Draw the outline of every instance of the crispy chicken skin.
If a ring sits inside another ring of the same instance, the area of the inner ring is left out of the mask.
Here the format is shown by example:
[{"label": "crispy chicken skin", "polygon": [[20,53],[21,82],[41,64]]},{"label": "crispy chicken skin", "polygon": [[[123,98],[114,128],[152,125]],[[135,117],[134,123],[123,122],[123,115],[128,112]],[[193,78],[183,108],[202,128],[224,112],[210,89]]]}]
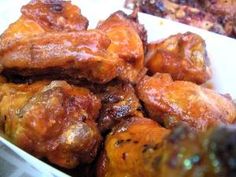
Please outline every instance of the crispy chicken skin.
[{"label": "crispy chicken skin", "polygon": [[155,173],[159,177],[172,177],[176,176],[181,177],[234,177],[236,174],[236,169],[234,163],[236,159],[236,150],[235,152],[236,144],[236,126],[220,126],[214,127],[205,132],[195,132],[190,128],[184,125],[180,125],[175,128],[159,147],[156,153],[156,157],[158,160],[154,167]]},{"label": "crispy chicken skin", "polygon": [[205,82],[211,78],[211,71],[209,67],[209,62],[205,46],[205,42],[199,35],[189,32],[186,33],[173,35],[166,39],[160,42],[156,42],[148,44],[148,52],[146,56],[147,63],[146,66],[153,74],[157,72],[164,73],[170,73],[174,80],[182,80],[191,81],[196,83],[201,84]]},{"label": "crispy chicken skin", "polygon": [[132,14],[129,16],[122,11],[118,11],[114,13],[104,21],[99,23],[97,28],[105,32],[111,40],[111,44],[108,49],[108,51],[116,53],[126,62],[126,66],[122,73],[121,78],[130,82],[134,83],[138,77],[140,72],[144,69],[144,48],[147,40],[146,31],[143,26],[138,23],[137,18],[137,14]]},{"label": "crispy chicken skin", "polygon": [[122,177],[126,176],[133,177],[150,177],[155,176],[152,166],[153,166],[152,161],[155,161],[155,151],[163,140],[168,134],[169,130],[161,127],[155,122],[150,119],[136,117],[128,120],[117,125],[113,130],[107,137],[105,143],[104,151],[99,160],[97,167],[97,177]]},{"label": "crispy chicken skin", "polygon": [[122,120],[125,119],[135,116],[142,117],[143,115],[142,111],[142,107],[135,93],[135,91],[132,85],[127,83],[117,81],[117,82],[110,83],[106,86],[97,94],[101,100],[102,104],[102,107],[100,111],[100,115],[98,120],[98,124],[99,128],[102,132],[105,132],[111,130],[113,126],[114,126]]},{"label": "crispy chicken skin", "polygon": [[[15,23],[11,25],[0,37],[0,64],[4,75],[10,78],[22,77],[22,80],[30,78],[50,77],[53,79],[65,79],[67,78],[77,80],[83,78],[96,83],[105,83],[118,76],[123,65],[124,61],[115,54],[106,50],[110,45],[110,40],[104,33],[99,30],[79,31],[87,28],[87,20],[80,14],[80,10],[69,2],[61,1],[39,1],[33,1],[22,8],[22,17]],[[60,10],[58,12],[54,10]]]},{"label": "crispy chicken skin", "polygon": [[54,81],[50,83],[41,81],[43,82],[37,82],[31,85],[23,84],[18,85],[9,83],[4,83],[0,85],[0,94],[1,98],[0,105],[0,126],[4,134],[14,143],[21,148],[39,158],[47,158],[50,162],[65,168],[73,168],[82,163],[89,163],[95,158],[101,139],[101,137],[96,125],[95,121],[98,115],[101,105],[100,100],[87,89],[78,87],[71,86],[64,81]]},{"label": "crispy chicken skin", "polygon": [[71,32],[65,33],[61,32],[47,33],[43,35],[39,35],[28,37],[23,37],[19,40],[11,39],[0,39],[0,63],[3,68],[3,73],[5,76],[12,77],[19,75],[25,77],[35,77],[47,75],[55,79],[65,78],[67,77],[75,79],[85,78],[90,81],[98,83],[105,83],[118,76],[123,65],[123,61],[116,55],[105,50],[109,47],[110,41],[105,34],[97,30],[90,30],[88,31]]},{"label": "crispy chicken skin", "polygon": [[105,146],[105,151],[101,157],[97,169],[98,177],[118,177],[122,176],[137,177],[220,177],[235,177],[236,173],[235,163],[236,157],[236,126],[226,126],[213,127],[205,132],[197,132],[185,125],[178,125],[170,132],[147,119],[136,119],[131,122],[121,125],[108,136]]},{"label": "crispy chicken skin", "polygon": [[47,31],[75,31],[86,30],[88,26],[88,20],[83,16],[82,15],[80,9],[76,6],[71,4],[71,1],[59,0],[32,0],[30,3],[22,7],[21,11],[23,16],[34,21],[44,28]]},{"label": "crispy chicken skin", "polygon": [[149,113],[149,115],[152,119],[163,122],[166,127],[173,127],[176,123],[181,121],[185,122],[195,129],[200,130],[206,130],[207,128],[217,124],[230,124],[234,122],[236,117],[236,109],[235,105],[231,99],[218,94],[214,91],[197,85],[193,83],[185,81],[173,81],[169,74],[155,74],[153,77],[145,76],[138,84],[136,88],[138,96],[144,103],[145,107]]},{"label": "crispy chicken skin", "polygon": [[46,32],[62,31],[67,32],[86,30],[88,25],[88,20],[84,17],[82,15],[79,8],[76,6],[72,5],[70,1],[56,0],[33,0],[26,5],[22,7],[21,11],[22,15],[15,23],[11,24],[7,30],[1,35],[1,38],[20,38],[24,36],[33,35]]}]

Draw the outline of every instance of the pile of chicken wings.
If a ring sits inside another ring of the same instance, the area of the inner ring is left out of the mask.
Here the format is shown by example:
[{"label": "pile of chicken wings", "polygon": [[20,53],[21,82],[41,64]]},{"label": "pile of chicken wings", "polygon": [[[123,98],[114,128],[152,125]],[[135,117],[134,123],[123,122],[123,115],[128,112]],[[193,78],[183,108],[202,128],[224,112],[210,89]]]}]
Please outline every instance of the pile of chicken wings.
[{"label": "pile of chicken wings", "polygon": [[128,15],[121,11],[114,12],[106,19],[98,23],[96,29],[88,29],[88,20],[81,13],[80,9],[69,1],[55,0],[33,0],[21,8],[22,15],[16,22],[11,24],[0,37],[0,64],[1,68],[0,91],[0,130],[9,140],[24,150],[37,157],[64,169],[75,169],[85,165],[94,167],[86,175],[101,177],[230,177],[236,176],[236,126],[233,125],[236,120],[236,107],[229,95],[222,95],[202,85],[210,79],[212,74],[204,40],[198,35],[190,32],[173,35],[164,40],[147,43],[147,33],[143,25],[139,24],[137,12]]}]

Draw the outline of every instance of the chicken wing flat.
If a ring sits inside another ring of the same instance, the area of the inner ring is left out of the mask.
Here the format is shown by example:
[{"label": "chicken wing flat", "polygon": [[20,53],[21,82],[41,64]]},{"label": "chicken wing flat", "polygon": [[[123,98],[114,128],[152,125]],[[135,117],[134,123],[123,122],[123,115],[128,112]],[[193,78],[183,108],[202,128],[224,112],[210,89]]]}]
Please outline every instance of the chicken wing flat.
[{"label": "chicken wing flat", "polygon": [[153,119],[159,121],[164,122],[166,127],[173,127],[176,123],[181,121],[185,122],[195,129],[200,130],[204,130],[214,125],[219,124],[230,124],[234,122],[236,117],[236,109],[235,105],[231,99],[224,96],[218,94],[214,91],[197,85],[193,83],[185,81],[173,81],[169,74],[157,74],[152,77],[146,76],[138,83],[137,88],[138,97],[144,102],[145,107],[149,113],[149,116]]},{"label": "chicken wing flat", "polygon": [[100,111],[100,115],[98,120],[98,124],[99,128],[102,132],[105,132],[112,129],[115,125],[121,121],[121,120],[129,118],[134,116],[143,117],[142,108],[142,107],[135,93],[135,91],[132,85],[127,83],[121,82],[117,82],[109,83],[107,86],[103,87],[103,89],[97,94],[101,100],[102,104],[102,107]]},{"label": "chicken wing flat", "polygon": [[80,9],[66,1],[45,1],[37,0],[30,3],[22,8],[22,17],[15,23],[11,25],[0,37],[0,63],[3,70],[3,74],[9,78],[20,78],[23,80],[30,78],[42,78],[49,77],[53,79],[68,79],[66,78],[77,80],[83,78],[99,83],[105,83],[118,76],[121,68],[124,62],[115,54],[110,53],[107,49],[110,44],[110,39],[104,34],[98,30],[84,31],[79,31],[87,28],[87,21],[80,13]]},{"label": "chicken wing flat", "polygon": [[191,81],[196,83],[201,84],[205,82],[211,78],[211,71],[209,67],[209,62],[205,46],[205,41],[198,35],[190,32],[186,32],[188,33],[180,34],[180,33],[172,36],[162,41],[149,44],[148,48],[148,52],[146,56],[147,63],[147,67],[153,74],[157,72],[164,73],[170,73],[174,80],[182,80]]},{"label": "chicken wing flat", "polygon": [[20,38],[27,35],[31,36],[39,33],[61,31],[67,32],[78,31],[87,29],[88,24],[88,20],[82,15],[80,10],[77,6],[72,5],[70,1],[56,0],[32,0],[30,3],[22,7],[21,11],[22,15],[15,23],[11,24],[7,30],[1,35],[1,38]]},{"label": "chicken wing flat", "polygon": [[155,122],[150,119],[142,118],[132,118],[121,123],[115,127],[111,133],[107,137],[105,143],[104,152],[101,156],[98,163],[97,168],[97,177],[122,177],[126,176],[133,177],[152,177],[153,172],[152,167],[156,163],[150,163],[155,160],[155,151],[163,140],[168,134],[169,130],[161,127]]},{"label": "chicken wing flat", "polygon": [[69,32],[65,33],[61,32],[47,33],[43,35],[37,35],[29,37],[23,37],[19,40],[11,39],[0,39],[0,63],[3,69],[3,73],[5,76],[13,78],[17,76],[28,77],[41,77],[45,76],[55,79],[67,78],[71,79],[72,78],[76,80],[81,78],[85,78],[90,81],[98,83],[104,83],[109,81],[118,76],[123,65],[123,61],[116,55],[111,53],[106,50],[109,47],[110,41],[105,34],[97,30],[93,30],[89,31]]},{"label": "chicken wing flat", "polygon": [[105,151],[101,157],[97,169],[97,177],[118,177],[122,176],[139,177],[211,177],[234,177],[236,174],[235,170],[236,150],[236,127],[232,126],[224,127],[225,126],[213,127],[205,132],[197,132],[185,125],[179,125],[170,132],[154,123],[150,120],[140,118],[142,119],[132,119],[132,121],[120,125],[107,137],[105,145]]},{"label": "chicken wing flat", "polygon": [[105,32],[111,40],[111,44],[107,50],[118,54],[120,58],[122,58],[127,64],[122,73],[121,77],[125,80],[127,80],[133,83],[136,81],[140,73],[144,68],[144,48],[147,40],[146,31],[143,25],[138,24],[137,14],[132,14],[129,16],[125,14],[125,13],[121,11],[116,11],[118,12],[113,13],[109,18],[99,24],[97,28]]},{"label": "chicken wing flat", "polygon": [[73,168],[82,163],[89,163],[95,158],[101,139],[101,137],[96,125],[95,121],[98,115],[101,105],[100,100],[87,89],[78,87],[71,86],[64,81],[54,81],[50,83],[41,81],[43,82],[37,82],[31,85],[25,84],[18,84],[2,83],[0,86],[0,94],[1,98],[0,103],[0,127],[5,135],[16,145],[39,158],[46,158],[51,162],[65,168]]}]

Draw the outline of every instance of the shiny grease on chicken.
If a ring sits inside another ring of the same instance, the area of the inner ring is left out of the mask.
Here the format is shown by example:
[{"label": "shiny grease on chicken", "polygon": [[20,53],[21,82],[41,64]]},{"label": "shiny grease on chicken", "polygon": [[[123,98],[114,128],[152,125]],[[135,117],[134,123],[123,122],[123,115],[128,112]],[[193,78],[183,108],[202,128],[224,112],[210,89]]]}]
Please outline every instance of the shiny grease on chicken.
[{"label": "shiny grease on chicken", "polygon": [[87,89],[79,87],[71,86],[64,81],[54,81],[50,83],[47,81],[41,81],[31,85],[25,84],[18,84],[4,83],[0,84],[0,127],[4,134],[15,144],[26,151],[39,158],[47,158],[50,162],[65,168],[73,168],[84,163],[91,163],[96,156],[97,151],[100,145],[101,139],[100,133],[96,125],[95,121],[98,115],[101,104],[99,99]]},{"label": "shiny grease on chicken", "polygon": [[143,101],[146,108],[148,112],[150,117],[155,120],[162,122],[167,127],[173,127],[177,123],[181,121],[185,122],[195,129],[201,130],[205,130],[214,125],[219,124],[231,124],[235,122],[236,116],[236,107],[231,98],[218,94],[214,91],[197,85],[193,83],[185,81],[173,81],[169,74],[162,74],[158,73],[151,77],[146,75],[138,84],[136,88],[139,99]]},{"label": "shiny grease on chicken", "polygon": [[117,177],[121,176],[138,177],[144,176],[147,177],[172,177],[176,176],[181,177],[234,177],[236,174],[235,160],[236,161],[236,126],[220,126],[212,127],[208,130],[204,132],[200,132],[194,131],[189,127],[183,124],[177,126],[171,131],[168,130],[161,127],[150,119],[140,118],[133,118],[128,121],[120,124],[108,135],[105,144],[104,151],[100,158],[97,169],[97,177]]},{"label": "shiny grease on chicken", "polygon": [[110,45],[110,41],[105,34],[97,30],[87,30],[89,31],[69,32],[66,33],[62,32],[46,33],[43,35],[38,35],[30,37],[23,37],[19,40],[10,39],[4,40],[0,40],[0,63],[3,68],[3,74],[9,78],[13,78],[19,76],[28,78],[41,77],[50,77],[54,79],[68,78],[77,80],[82,78],[97,83],[106,83],[119,75],[123,65],[123,61],[115,54],[108,52],[107,49]]},{"label": "shiny grease on chicken", "polygon": [[196,83],[201,84],[205,82],[211,78],[211,71],[209,67],[209,60],[207,55],[205,42],[199,35],[189,32],[186,33],[173,35],[162,41],[150,43],[148,46],[148,51],[146,57],[147,63],[146,65],[153,75],[155,72],[166,73],[172,74],[171,75],[174,80],[182,80],[191,81]]},{"label": "shiny grease on chicken", "polygon": [[31,0],[29,3],[22,7],[21,11],[22,15],[15,23],[11,24],[7,30],[1,35],[1,38],[15,38],[17,39],[22,37],[34,35],[47,32],[62,32],[60,31],[68,32],[86,30],[88,26],[88,21],[81,13],[80,9],[76,5],[72,5],[70,1],[58,0]]},{"label": "shiny grease on chicken", "polygon": [[[94,30],[84,31],[87,27],[87,20],[80,13],[80,9],[68,2],[55,0],[51,1],[46,1],[36,0],[23,7],[22,10],[23,15],[18,21],[10,26],[0,37],[0,64],[4,75],[11,80],[15,78],[22,78],[22,80],[30,78],[41,78],[50,77],[53,79],[67,79],[67,78],[76,80],[81,79],[86,79],[93,82],[100,83],[106,83],[119,75],[124,62],[114,53],[109,52],[107,49],[110,45],[110,40],[104,33],[99,30]],[[58,13],[55,9],[60,11]]]},{"label": "shiny grease on chicken", "polygon": [[123,11],[118,11],[109,16],[106,20],[99,23],[97,28],[103,31],[108,36],[111,41],[111,45],[108,47],[108,51],[118,54],[119,57],[123,59],[126,65],[122,71],[121,76],[122,79],[130,82],[135,83],[138,78],[142,75],[142,72],[144,68],[144,52],[147,41],[147,36],[146,31],[143,25],[139,24],[136,12],[128,16]]}]

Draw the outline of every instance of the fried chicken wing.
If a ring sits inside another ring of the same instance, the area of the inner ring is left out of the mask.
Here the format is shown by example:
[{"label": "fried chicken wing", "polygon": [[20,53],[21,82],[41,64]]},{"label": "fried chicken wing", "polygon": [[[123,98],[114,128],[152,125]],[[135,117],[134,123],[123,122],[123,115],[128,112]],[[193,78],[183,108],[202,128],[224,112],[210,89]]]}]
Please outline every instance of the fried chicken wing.
[{"label": "fried chicken wing", "polygon": [[102,102],[102,107],[100,111],[100,115],[98,120],[98,124],[99,128],[102,132],[106,132],[107,130],[111,130],[114,126],[122,120],[125,119],[129,118],[134,116],[143,117],[142,108],[142,107],[135,93],[135,91],[132,85],[127,83],[117,81],[117,82],[110,83],[106,86],[97,94],[101,100]]},{"label": "fried chicken wing", "polygon": [[38,35],[30,37],[23,37],[19,40],[9,39],[0,39],[0,63],[3,68],[3,74],[9,78],[14,78],[15,76],[30,77],[50,77],[54,79],[69,78],[77,79],[84,78],[90,81],[98,83],[106,83],[119,75],[124,62],[116,55],[111,53],[106,50],[109,47],[110,41],[105,34],[97,30],[89,30],[91,31],[86,31],[62,33],[63,32],[46,33],[42,36]]},{"label": "fried chicken wing", "polygon": [[88,26],[88,21],[81,13],[80,9],[76,6],[71,4],[71,1],[59,0],[32,0],[30,3],[22,7],[21,11],[23,16],[34,21],[44,28],[44,30],[49,31],[75,31],[86,30]]},{"label": "fried chicken wing", "polygon": [[87,89],[78,87],[71,86],[64,81],[54,81],[50,83],[41,81],[43,82],[37,82],[31,85],[25,84],[16,84],[4,83],[0,85],[0,126],[4,134],[14,143],[21,148],[39,158],[46,158],[51,162],[65,168],[73,168],[82,163],[89,163],[95,158],[101,139],[101,137],[96,125],[95,121],[98,115],[101,105],[100,100]]},{"label": "fried chicken wing", "polygon": [[80,31],[87,28],[87,20],[81,15],[78,7],[71,5],[71,2],[57,0],[49,1],[37,0],[30,3],[22,8],[22,17],[15,23],[11,25],[0,37],[0,63],[3,70],[3,74],[12,80],[12,78],[21,78],[22,80],[35,78],[48,77],[55,79],[68,79],[66,78],[77,80],[83,78],[93,82],[102,83],[108,82],[119,75],[124,62],[116,54],[106,51],[110,44],[110,40],[105,34],[98,30]]},{"label": "fried chicken wing", "polygon": [[97,166],[97,177],[122,177],[126,176],[133,177],[152,177],[154,173],[152,169],[153,164],[150,162],[155,161],[155,151],[166,136],[168,135],[169,131],[166,129],[161,127],[155,122],[150,119],[142,118],[133,118],[121,123],[115,127],[111,133],[107,137],[105,143],[104,152],[101,156]]},{"label": "fried chicken wing", "polygon": [[149,116],[153,119],[159,121],[163,121],[166,127],[173,127],[176,123],[181,121],[185,122],[195,129],[200,130],[204,130],[214,125],[219,124],[230,124],[234,122],[236,118],[236,109],[235,105],[231,99],[224,96],[218,94],[214,91],[197,85],[193,83],[185,81],[173,81],[169,74],[157,74],[152,77],[146,76],[138,83],[137,88],[138,97],[144,102],[145,107],[149,113]]},{"label": "fried chicken wing", "polygon": [[210,129],[206,132],[197,133],[193,131],[187,126],[180,125],[174,129],[169,136],[165,139],[163,143],[159,148],[156,154],[159,159],[158,164],[155,165],[156,174],[161,177],[177,176],[180,177],[234,177],[236,174],[236,169],[234,163],[236,159],[236,150],[235,152],[236,144],[236,126],[224,126],[214,127]]},{"label": "fried chicken wing", "polygon": [[197,132],[185,125],[179,125],[170,132],[154,123],[150,120],[140,118],[142,119],[132,119],[132,121],[120,125],[107,137],[105,145],[105,151],[101,157],[97,167],[97,171],[98,177],[116,177],[120,176],[139,177],[210,177],[234,177],[236,173],[235,163],[236,157],[236,127],[223,127],[225,126],[213,127],[205,132]]},{"label": "fried chicken wing", "polygon": [[146,32],[143,25],[140,25],[138,22],[137,14],[133,14],[129,16],[125,14],[125,13],[121,11],[116,11],[118,12],[113,13],[110,17],[103,22],[99,23],[97,28],[105,32],[111,40],[111,44],[108,49],[110,51],[118,54],[120,58],[122,58],[127,64],[122,73],[121,77],[125,80],[127,80],[134,83],[139,75],[139,73],[143,70],[144,66],[144,47],[146,43],[147,39]]},{"label": "fried chicken wing", "polygon": [[81,14],[80,9],[76,6],[72,5],[70,1],[58,0],[33,0],[26,5],[22,7],[21,11],[22,15],[15,23],[11,24],[7,30],[1,35],[1,38],[20,38],[26,36],[30,36],[46,32],[52,32],[59,31],[70,32],[75,31],[86,30],[88,25],[88,20]]},{"label": "fried chicken wing", "polygon": [[191,81],[196,83],[201,84],[205,82],[211,78],[211,71],[209,67],[209,61],[206,50],[204,40],[198,35],[190,32],[186,32],[188,33],[180,34],[180,33],[172,36],[162,41],[149,44],[148,48],[148,52],[146,56],[147,63],[147,67],[153,74],[157,72],[166,73],[170,73],[174,80],[182,80]]}]

